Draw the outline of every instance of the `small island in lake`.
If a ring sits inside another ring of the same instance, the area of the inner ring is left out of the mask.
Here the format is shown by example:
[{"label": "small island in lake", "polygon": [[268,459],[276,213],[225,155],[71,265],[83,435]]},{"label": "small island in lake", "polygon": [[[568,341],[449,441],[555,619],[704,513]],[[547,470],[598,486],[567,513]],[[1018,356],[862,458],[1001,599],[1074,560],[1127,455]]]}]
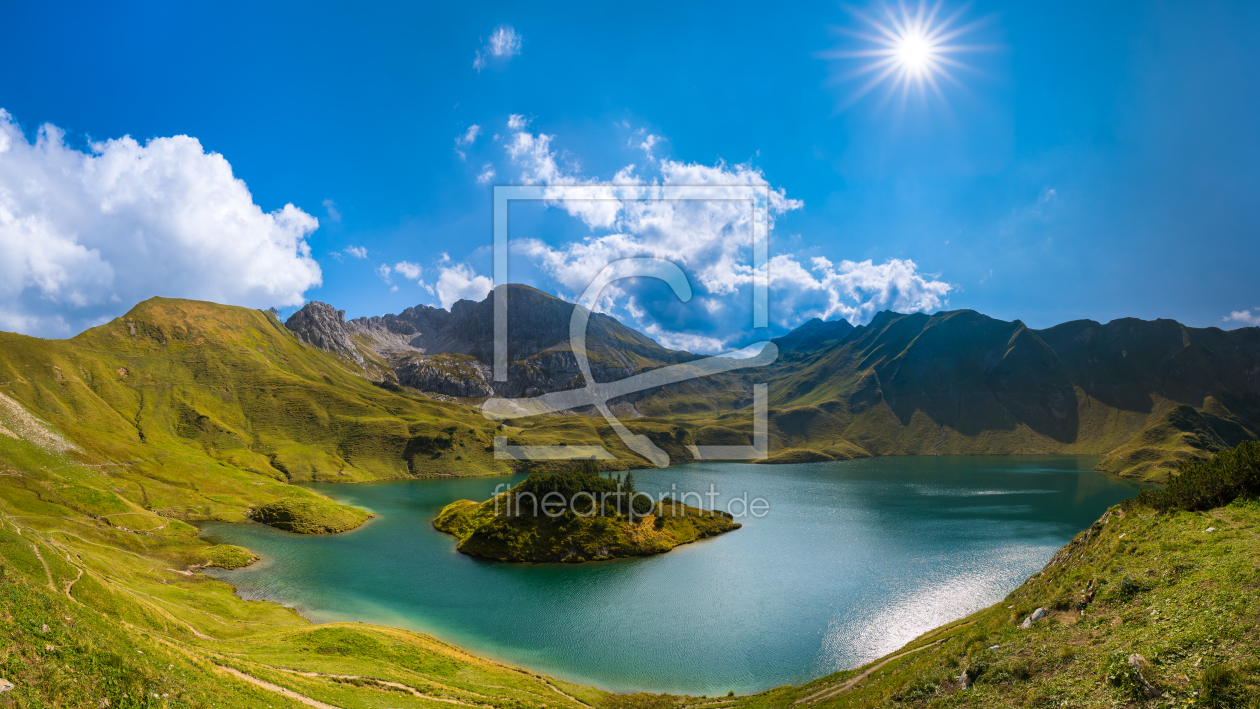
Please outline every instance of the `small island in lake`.
[{"label": "small island in lake", "polygon": [[579,470],[550,474],[535,473],[514,488],[481,503],[469,500],[459,500],[443,508],[433,522],[435,528],[459,538],[458,551],[471,556],[515,562],[581,562],[664,553],[677,546],[740,528],[728,512],[703,510],[669,497],[655,498],[634,489],[633,475],[602,477],[592,461],[584,461]]}]

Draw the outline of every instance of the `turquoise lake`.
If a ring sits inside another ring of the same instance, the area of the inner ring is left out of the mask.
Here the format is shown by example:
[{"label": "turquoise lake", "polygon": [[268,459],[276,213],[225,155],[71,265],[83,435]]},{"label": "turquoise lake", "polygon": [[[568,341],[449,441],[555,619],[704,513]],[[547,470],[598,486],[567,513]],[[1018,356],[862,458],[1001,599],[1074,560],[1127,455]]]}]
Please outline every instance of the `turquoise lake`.
[{"label": "turquoise lake", "polygon": [[1137,493],[1138,485],[1090,470],[1099,459],[1079,456],[996,457],[895,457],[785,466],[701,463],[633,472],[637,488],[646,492],[718,490],[717,507],[725,509],[733,496],[765,499],[771,507],[763,518],[743,517],[744,528],[652,557],[579,564],[514,564],[477,560],[455,552],[455,539],[434,530],[430,520],[445,505],[457,499],[487,500],[499,484],[519,482],[524,476],[309,486],[335,499],[371,510],[379,517],[351,533],[323,537],[294,535],[257,524],[205,523],[202,534],[215,540],[250,547],[264,559],[245,570],[211,572],[236,587],[243,598],[277,600],[316,622],[361,621],[426,632],[474,653],[568,680],[616,691],[662,691],[711,696],[733,690],[740,694],[810,679],[855,666],[896,649],[919,634],[1002,599],[1109,506]]}]

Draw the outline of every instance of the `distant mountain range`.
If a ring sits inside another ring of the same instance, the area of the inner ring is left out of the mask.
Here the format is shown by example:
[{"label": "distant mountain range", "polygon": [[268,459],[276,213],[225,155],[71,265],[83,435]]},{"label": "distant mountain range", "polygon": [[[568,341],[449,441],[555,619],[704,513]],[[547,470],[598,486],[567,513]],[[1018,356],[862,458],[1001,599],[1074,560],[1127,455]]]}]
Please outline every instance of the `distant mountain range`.
[{"label": "distant mountain range", "polygon": [[[240,519],[248,506],[271,502],[270,487],[242,493],[239,486],[259,475],[279,481],[359,480],[507,472],[519,463],[493,458],[493,437],[520,444],[602,445],[618,457],[605,465],[619,468],[646,466],[592,410],[498,422],[484,418],[477,407],[488,395],[519,397],[584,385],[567,338],[573,305],[526,286],[509,286],[509,382],[493,382],[493,299],[457,302],[449,311],[420,305],[396,315],[349,320],[331,305],[311,302],[282,324],[273,313],[201,302],[154,298],[125,315],[66,341],[0,333],[0,435],[91,465],[118,467],[117,493],[145,508],[184,518]],[[966,310],[931,315],[880,313],[866,326],[814,320],[775,340],[780,356],[769,368],[749,368],[630,395],[614,402],[613,410],[634,433],[648,436],[676,462],[691,460],[689,446],[750,444],[753,384],[769,384],[771,463],[826,460],[875,455],[1074,453],[1101,455],[1104,469],[1159,481],[1180,463],[1260,434],[1260,328],[1190,328],[1168,320],[1077,321],[1038,331]],[[588,350],[596,380],[610,381],[700,357],[668,349],[610,317],[594,314],[588,330]],[[11,457],[0,462],[15,469],[26,463]]]},{"label": "distant mountain range", "polygon": [[[772,450],[778,460],[821,460],[866,455],[1081,453],[1105,455],[1104,468],[1156,479],[1182,461],[1256,436],[1260,429],[1260,329],[1191,328],[1169,320],[1074,321],[1040,331],[966,310],[925,315],[881,312],[866,326],[814,319],[774,341],[782,355],[768,371],[748,370],[630,398],[620,411],[687,424],[699,438],[747,441],[750,422],[728,415],[748,405],[753,381],[768,382],[771,398]],[[380,360],[401,385],[457,397],[520,396],[582,385],[568,342],[568,322],[573,305],[526,286],[510,286],[510,386],[490,382],[492,300],[458,302],[450,312],[421,305],[398,315],[341,322],[330,306],[312,302],[285,323],[302,340],[365,362]],[[696,355],[668,350],[614,319],[596,315],[587,341],[601,381],[623,378],[641,370],[688,360]]]}]

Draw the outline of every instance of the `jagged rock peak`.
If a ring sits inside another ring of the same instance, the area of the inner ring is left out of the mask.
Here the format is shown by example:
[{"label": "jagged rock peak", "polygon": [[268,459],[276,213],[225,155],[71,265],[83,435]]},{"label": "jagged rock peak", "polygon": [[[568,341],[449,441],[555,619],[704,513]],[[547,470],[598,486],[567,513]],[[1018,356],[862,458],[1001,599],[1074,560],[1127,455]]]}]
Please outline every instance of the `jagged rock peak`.
[{"label": "jagged rock peak", "polygon": [[336,309],[329,304],[317,301],[310,301],[288,319],[284,325],[300,340],[316,347],[348,357],[361,364],[364,360],[352,341],[353,333],[347,328],[344,317],[345,311]]}]

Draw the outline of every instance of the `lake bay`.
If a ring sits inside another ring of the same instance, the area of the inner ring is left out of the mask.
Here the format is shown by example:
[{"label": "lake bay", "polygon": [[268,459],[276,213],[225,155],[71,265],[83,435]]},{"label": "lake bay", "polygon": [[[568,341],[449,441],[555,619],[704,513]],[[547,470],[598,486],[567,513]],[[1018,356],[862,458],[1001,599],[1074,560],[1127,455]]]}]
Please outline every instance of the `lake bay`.
[{"label": "lake bay", "polygon": [[456,540],[433,529],[431,519],[443,506],[457,499],[487,500],[498,485],[518,483],[525,476],[309,486],[339,501],[369,509],[379,517],[358,530],[337,536],[301,536],[254,524],[203,523],[204,536],[254,549],[264,559],[247,569],[208,571],[235,586],[244,598],[273,600],[294,607],[315,622],[363,621],[428,633],[476,654],[568,680],[612,690],[705,694],[746,693],[810,679],[863,663],[894,650],[921,633],[999,601],[1111,505],[1137,493],[1138,485],[1090,470],[1099,458],[1083,456],[1005,456],[1001,457],[895,457],[781,466],[726,463],[698,463],[633,472],[637,489],[650,493],[717,490],[716,506],[724,510],[733,496],[765,499],[770,505],[765,517],[740,517],[743,528],[651,557],[579,564],[512,564],[474,559],[455,552]]}]

